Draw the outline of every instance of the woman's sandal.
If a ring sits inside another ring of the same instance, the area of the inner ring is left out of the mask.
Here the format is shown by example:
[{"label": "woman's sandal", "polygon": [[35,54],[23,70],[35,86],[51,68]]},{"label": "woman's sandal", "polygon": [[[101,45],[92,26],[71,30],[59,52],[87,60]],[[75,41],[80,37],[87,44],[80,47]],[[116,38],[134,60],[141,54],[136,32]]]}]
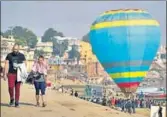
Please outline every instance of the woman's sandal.
[{"label": "woman's sandal", "polygon": [[43,102],[42,107],[46,107],[46,103],[44,103]]},{"label": "woman's sandal", "polygon": [[40,105],[40,103],[38,101],[36,105],[38,108]]}]

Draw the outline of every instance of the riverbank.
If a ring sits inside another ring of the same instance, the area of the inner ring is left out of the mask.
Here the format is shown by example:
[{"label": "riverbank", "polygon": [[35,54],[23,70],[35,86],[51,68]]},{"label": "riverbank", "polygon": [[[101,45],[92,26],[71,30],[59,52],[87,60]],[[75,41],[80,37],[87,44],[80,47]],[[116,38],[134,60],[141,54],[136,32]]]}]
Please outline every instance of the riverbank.
[{"label": "riverbank", "polygon": [[45,108],[40,107],[38,108],[34,106],[35,102],[34,89],[32,85],[23,84],[21,90],[21,98],[20,96],[21,101],[20,108],[8,107],[9,97],[7,87],[7,82],[4,82],[2,79],[1,82],[1,116],[4,117],[38,117],[36,116],[45,117],[112,117],[132,117],[130,116],[137,117],[149,117],[147,116],[136,114],[131,115],[124,113],[111,109],[108,107],[104,107],[100,105],[95,104],[70,96],[66,94],[62,94],[50,89],[47,90],[47,100],[48,106]]}]

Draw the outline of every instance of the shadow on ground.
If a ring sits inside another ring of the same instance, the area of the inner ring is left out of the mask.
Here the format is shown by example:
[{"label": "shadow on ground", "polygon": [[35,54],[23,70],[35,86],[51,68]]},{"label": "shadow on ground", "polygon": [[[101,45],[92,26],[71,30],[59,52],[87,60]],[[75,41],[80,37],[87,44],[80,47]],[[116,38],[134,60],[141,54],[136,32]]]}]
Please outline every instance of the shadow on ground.
[{"label": "shadow on ground", "polygon": [[[35,104],[30,103],[21,102],[18,104],[22,105],[29,106],[35,106]],[[1,106],[5,107],[9,107],[9,104],[7,103],[0,103]]]}]

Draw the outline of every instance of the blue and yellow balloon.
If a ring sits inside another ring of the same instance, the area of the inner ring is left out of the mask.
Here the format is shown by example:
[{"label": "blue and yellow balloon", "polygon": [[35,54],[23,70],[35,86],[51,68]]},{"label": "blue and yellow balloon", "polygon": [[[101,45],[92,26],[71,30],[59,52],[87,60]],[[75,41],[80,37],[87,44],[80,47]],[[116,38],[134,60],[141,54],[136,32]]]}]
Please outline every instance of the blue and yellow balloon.
[{"label": "blue and yellow balloon", "polygon": [[92,25],[89,35],[90,37],[90,42],[92,46],[92,49],[96,55],[98,59],[106,71],[111,77],[121,90],[125,93],[134,93],[137,89],[140,83],[146,75],[147,72],[156,54],[160,44],[160,35],[161,37],[159,23],[154,19],[152,17],[149,13],[143,10],[137,9],[121,9],[119,10],[113,10],[105,12],[98,17]]}]

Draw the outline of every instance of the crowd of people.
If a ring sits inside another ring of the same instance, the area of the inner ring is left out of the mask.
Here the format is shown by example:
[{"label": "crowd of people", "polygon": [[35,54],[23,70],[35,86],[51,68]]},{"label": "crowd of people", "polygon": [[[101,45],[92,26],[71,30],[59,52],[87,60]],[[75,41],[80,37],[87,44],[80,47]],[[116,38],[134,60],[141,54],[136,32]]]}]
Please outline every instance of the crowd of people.
[{"label": "crowd of people", "polygon": [[129,101],[131,103],[129,104],[133,107],[138,108],[151,108],[151,105],[155,104],[155,101],[147,99],[148,100],[144,99],[134,99],[136,100],[132,99],[134,100],[126,99],[117,99],[113,98],[111,99],[111,103],[113,106],[120,107],[124,107],[122,106],[128,104]]},{"label": "crowd of people", "polygon": [[131,113],[135,113],[136,112],[135,109],[138,108],[151,108],[151,103],[152,105],[151,100],[147,100],[141,99],[142,100],[138,99],[118,99],[112,98],[110,101],[109,106],[112,106],[120,108],[122,112],[127,112],[131,114]]},{"label": "crowd of people", "polygon": [[107,106],[119,108],[120,111],[121,109],[121,111],[126,113],[127,111],[129,114],[136,113],[136,108],[146,108],[150,109],[152,105],[155,106],[159,106],[160,108],[160,113],[162,113],[162,108],[161,105],[163,104],[155,100],[151,99],[117,99],[113,97],[112,98],[107,100],[106,97],[103,97],[102,105],[105,106]]},{"label": "crowd of people", "polygon": [[90,98],[91,97],[87,98],[83,97],[80,98],[94,103],[103,105],[104,106],[108,106],[115,109],[119,110],[126,113],[133,114],[131,113],[136,113],[136,108],[146,108],[150,109],[152,105],[155,106],[160,106],[162,105],[162,101],[161,103],[155,100],[151,99],[127,99],[115,98],[113,97],[108,99],[108,98],[104,96],[103,98],[98,98],[94,97]]},{"label": "crowd of people", "polygon": [[77,91],[74,92],[73,88],[71,91],[71,94],[69,95],[77,97],[79,96]]}]

